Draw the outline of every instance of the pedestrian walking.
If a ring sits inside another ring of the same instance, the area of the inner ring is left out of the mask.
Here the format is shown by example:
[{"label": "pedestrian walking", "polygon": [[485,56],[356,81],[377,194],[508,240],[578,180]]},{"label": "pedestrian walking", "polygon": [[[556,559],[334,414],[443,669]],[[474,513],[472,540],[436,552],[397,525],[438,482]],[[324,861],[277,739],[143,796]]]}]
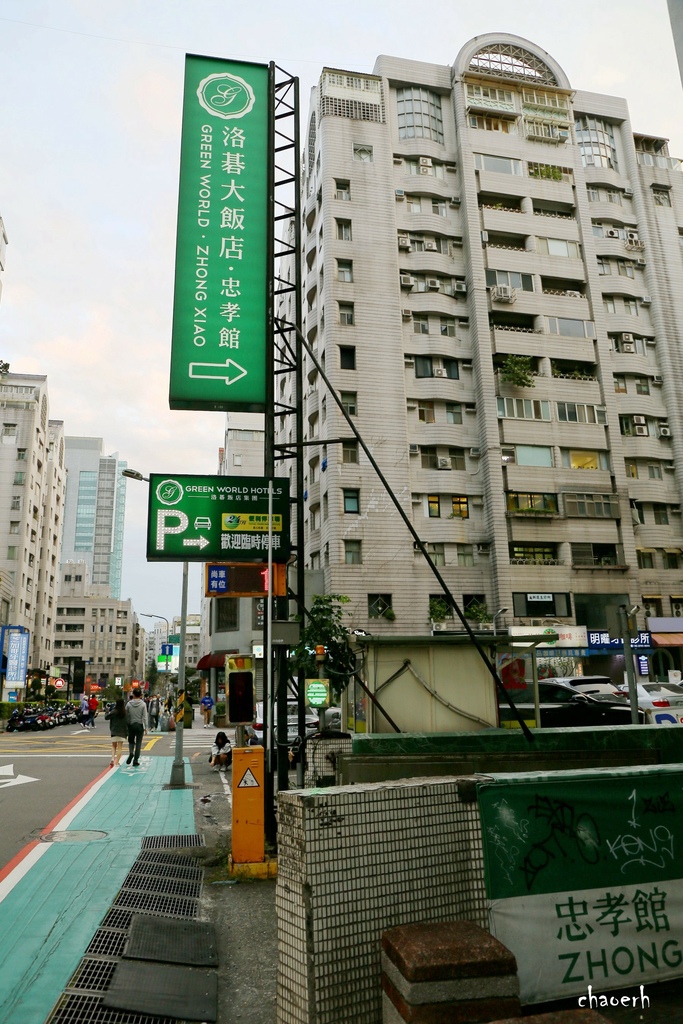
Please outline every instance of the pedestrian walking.
[{"label": "pedestrian walking", "polygon": [[126,713],[125,703],[123,699],[119,697],[116,701],[115,705],[105,712],[105,720],[109,720],[112,746],[112,759],[110,763],[110,767],[114,767],[119,765],[122,752],[123,742],[128,736],[128,723]]},{"label": "pedestrian walking", "polygon": [[85,694],[83,694],[80,700],[80,721],[83,727],[87,727],[88,718],[89,718],[88,696]]},{"label": "pedestrian walking", "polygon": [[211,720],[211,713],[215,703],[211,695],[207,693],[200,699],[200,704],[204,718],[204,728],[208,728]]},{"label": "pedestrian walking", "polygon": [[141,699],[142,691],[136,687],[132,692],[132,696],[125,708],[128,728],[129,755],[125,763],[130,765],[132,761],[134,767],[139,766],[139,760],[143,735],[148,731],[148,717],[145,702]]},{"label": "pedestrian walking", "polygon": [[99,706],[97,699],[94,695],[91,695],[87,702],[88,712],[88,719],[86,725],[90,728],[95,729],[95,717]]},{"label": "pedestrian walking", "polygon": [[150,731],[155,731],[158,729],[161,706],[160,700],[158,695],[154,695],[150,700],[147,708],[148,712],[150,727]]}]

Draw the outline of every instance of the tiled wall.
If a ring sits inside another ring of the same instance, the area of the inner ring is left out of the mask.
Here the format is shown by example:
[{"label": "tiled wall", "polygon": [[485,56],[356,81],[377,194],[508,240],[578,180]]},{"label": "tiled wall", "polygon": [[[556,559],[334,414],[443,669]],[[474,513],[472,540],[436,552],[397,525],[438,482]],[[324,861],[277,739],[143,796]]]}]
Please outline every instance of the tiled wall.
[{"label": "tiled wall", "polygon": [[380,941],[383,930],[398,924],[425,921],[468,919],[487,928],[479,814],[476,802],[471,802],[471,779],[439,778],[281,793],[278,800],[279,825],[277,898],[279,959],[277,1024],[381,1024]]}]

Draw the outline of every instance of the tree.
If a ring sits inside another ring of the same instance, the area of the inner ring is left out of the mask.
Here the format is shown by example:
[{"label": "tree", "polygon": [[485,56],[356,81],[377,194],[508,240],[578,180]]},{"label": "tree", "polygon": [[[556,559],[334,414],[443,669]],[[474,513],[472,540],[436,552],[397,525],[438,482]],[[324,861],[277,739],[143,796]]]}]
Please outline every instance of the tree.
[{"label": "tree", "polygon": [[355,668],[355,657],[349,645],[349,631],[343,622],[344,612],[343,605],[348,604],[351,600],[345,595],[314,595],[311,608],[301,632],[299,643],[290,653],[290,667],[295,675],[302,668],[307,678],[318,678],[320,670],[315,655],[315,646],[324,645],[325,655],[322,665],[325,677],[330,680],[331,688],[336,700],[350,682]]},{"label": "tree", "polygon": [[150,661],[145,672],[145,679],[150,683],[150,689],[156,688],[159,673],[157,665],[154,661]]}]

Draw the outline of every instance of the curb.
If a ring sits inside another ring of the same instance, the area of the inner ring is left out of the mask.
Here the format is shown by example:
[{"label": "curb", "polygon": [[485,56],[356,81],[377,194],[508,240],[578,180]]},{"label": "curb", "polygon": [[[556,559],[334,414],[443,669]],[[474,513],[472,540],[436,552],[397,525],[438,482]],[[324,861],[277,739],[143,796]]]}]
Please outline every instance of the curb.
[{"label": "curb", "polygon": [[246,880],[250,879],[259,880],[273,879],[277,877],[277,858],[266,855],[264,862],[240,863],[234,863],[230,854],[229,863],[229,874],[231,878],[239,880]]}]

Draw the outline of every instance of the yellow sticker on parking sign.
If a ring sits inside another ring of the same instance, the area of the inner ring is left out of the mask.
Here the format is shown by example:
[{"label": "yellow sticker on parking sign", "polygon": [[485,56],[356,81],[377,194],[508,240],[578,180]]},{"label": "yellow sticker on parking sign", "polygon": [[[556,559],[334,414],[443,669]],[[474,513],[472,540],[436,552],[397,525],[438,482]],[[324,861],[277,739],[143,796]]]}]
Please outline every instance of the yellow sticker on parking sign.
[{"label": "yellow sticker on parking sign", "polygon": [[[268,532],[268,527],[269,518],[268,514],[250,513],[222,513],[221,520],[221,530],[229,531]],[[278,514],[272,514],[272,532],[282,532],[282,516]]]}]

